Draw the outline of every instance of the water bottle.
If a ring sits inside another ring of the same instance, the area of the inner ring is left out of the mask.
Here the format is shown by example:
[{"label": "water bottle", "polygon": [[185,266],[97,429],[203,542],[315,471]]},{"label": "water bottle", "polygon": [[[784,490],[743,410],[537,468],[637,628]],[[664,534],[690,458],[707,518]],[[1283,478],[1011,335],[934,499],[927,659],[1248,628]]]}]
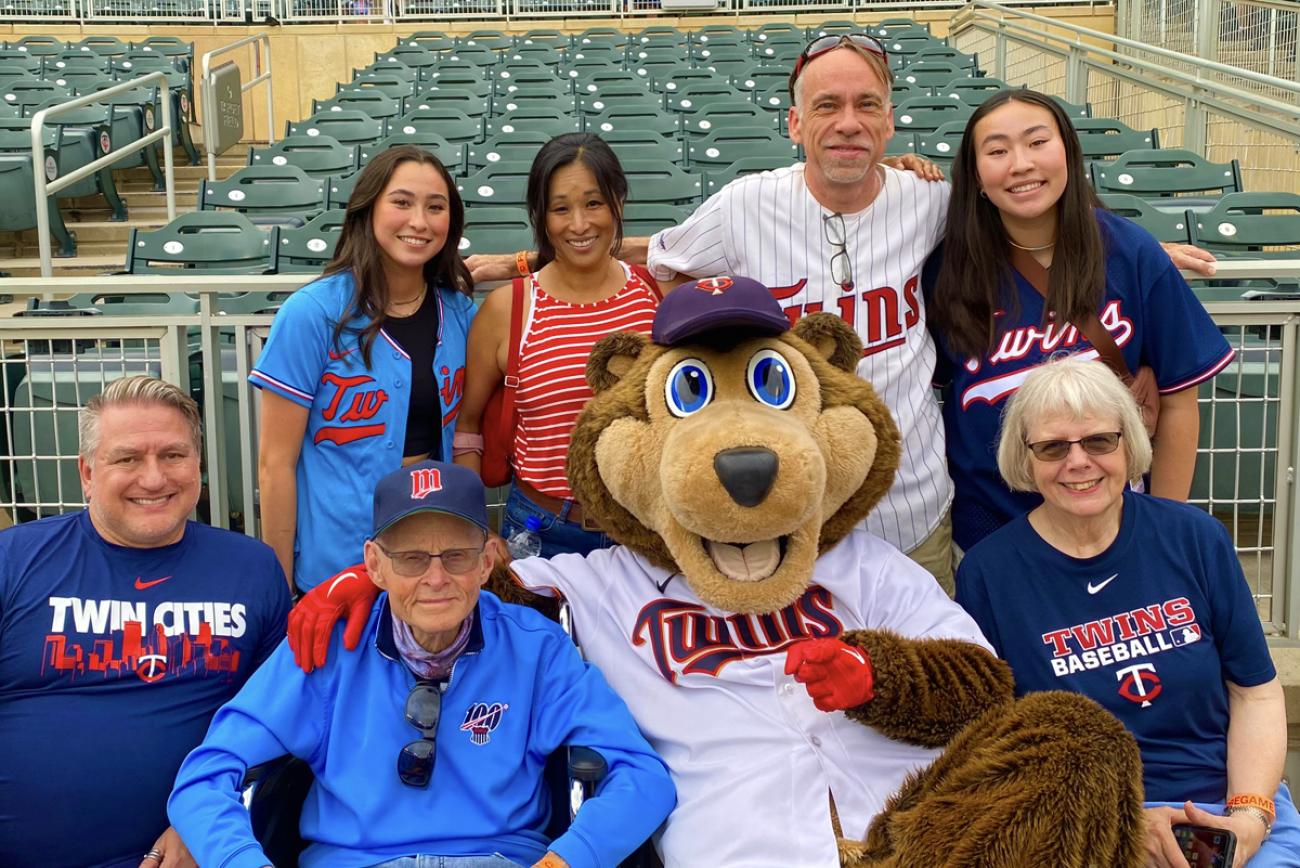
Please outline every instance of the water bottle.
[{"label": "water bottle", "polygon": [[537,516],[531,515],[526,518],[524,527],[511,536],[507,541],[507,546],[513,560],[541,555],[541,540],[538,532],[541,528],[541,519]]}]

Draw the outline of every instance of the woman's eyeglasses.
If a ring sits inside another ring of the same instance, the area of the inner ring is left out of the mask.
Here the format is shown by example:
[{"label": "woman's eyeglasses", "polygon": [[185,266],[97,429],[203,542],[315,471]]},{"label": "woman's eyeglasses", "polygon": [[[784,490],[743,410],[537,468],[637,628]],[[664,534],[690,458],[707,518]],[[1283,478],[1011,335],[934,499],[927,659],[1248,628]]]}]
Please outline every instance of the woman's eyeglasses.
[{"label": "woman's eyeglasses", "polygon": [[793,91],[793,85],[805,66],[815,58],[844,44],[849,43],[878,55],[888,63],[888,54],[882,42],[872,35],[864,33],[853,33],[851,34],[830,34],[816,38],[809,43],[796,60],[790,79],[791,90]]},{"label": "woman's eyeglasses", "polygon": [[441,714],[441,692],[437,686],[417,683],[408,696],[405,707],[405,720],[421,732],[421,738],[406,745],[402,748],[397,761],[397,770],[399,778],[404,785],[419,788],[427,787],[430,781],[435,762],[436,732]]},{"label": "woman's eyeglasses", "polygon": [[1079,444],[1088,455],[1104,455],[1114,453],[1118,447],[1121,437],[1121,432],[1107,432],[1090,435],[1076,440],[1065,440],[1061,439],[1045,440],[1026,444],[1036,458],[1043,461],[1058,461],[1065,458],[1074,444]]},{"label": "woman's eyeglasses", "polygon": [[376,541],[376,545],[390,560],[397,575],[411,578],[426,575],[433,559],[439,559],[447,573],[454,575],[463,575],[473,570],[478,564],[484,548],[451,548],[438,553],[419,551],[403,551],[391,552]]},{"label": "woman's eyeglasses", "polygon": [[833,251],[830,261],[830,268],[832,279],[843,291],[848,292],[854,289],[852,263],[847,250],[846,230],[843,217],[839,212],[823,216],[824,237],[831,246]]}]

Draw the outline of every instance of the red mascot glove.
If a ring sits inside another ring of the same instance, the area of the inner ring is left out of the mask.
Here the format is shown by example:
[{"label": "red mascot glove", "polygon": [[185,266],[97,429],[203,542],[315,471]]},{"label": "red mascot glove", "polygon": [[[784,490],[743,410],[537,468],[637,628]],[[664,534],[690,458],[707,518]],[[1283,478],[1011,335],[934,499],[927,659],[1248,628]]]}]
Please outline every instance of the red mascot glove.
[{"label": "red mascot glove", "polygon": [[320,584],[304,595],[290,613],[288,623],[288,640],[297,664],[306,674],[326,664],[332,629],[340,618],[346,617],[347,621],[343,639],[345,648],[350,651],[357,648],[379,590],[371,580],[363,564],[357,564],[342,571]]},{"label": "red mascot glove", "polygon": [[864,704],[873,698],[873,670],[866,650],[834,638],[822,638],[801,641],[791,646],[787,653],[785,672],[804,684],[817,709],[826,712],[844,710]]}]

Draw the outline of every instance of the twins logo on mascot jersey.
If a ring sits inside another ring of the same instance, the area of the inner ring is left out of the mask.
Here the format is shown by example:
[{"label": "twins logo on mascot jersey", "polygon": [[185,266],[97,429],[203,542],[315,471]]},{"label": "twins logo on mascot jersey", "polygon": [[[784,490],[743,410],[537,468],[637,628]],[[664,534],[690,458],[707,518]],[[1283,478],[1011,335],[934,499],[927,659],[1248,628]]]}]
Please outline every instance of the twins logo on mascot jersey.
[{"label": "twins logo on mascot jersey", "polygon": [[718,615],[710,615],[702,605],[665,598],[646,604],[637,615],[632,633],[633,646],[650,645],[655,664],[668,681],[675,683],[680,676],[699,674],[715,676],[730,662],[782,652],[795,642],[810,638],[836,637],[844,631],[843,624],[834,613],[832,593],[818,585],[811,585],[796,602],[775,613]]},{"label": "twins logo on mascot jersey", "polygon": [[465,718],[460,727],[461,731],[468,731],[470,735],[470,742],[476,745],[483,745],[488,743],[490,735],[499,725],[503,716],[509,705],[501,702],[487,703],[478,702],[470,705],[466,712]]}]

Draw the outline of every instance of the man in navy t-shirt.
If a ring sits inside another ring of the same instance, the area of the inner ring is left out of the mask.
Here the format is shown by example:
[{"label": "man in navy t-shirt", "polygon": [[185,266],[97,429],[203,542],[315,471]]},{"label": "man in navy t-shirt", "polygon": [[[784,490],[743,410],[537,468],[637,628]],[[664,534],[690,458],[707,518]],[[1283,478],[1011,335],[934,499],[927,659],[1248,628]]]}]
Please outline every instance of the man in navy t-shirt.
[{"label": "man in navy t-shirt", "polygon": [[0,828],[0,862],[9,868],[105,868],[193,864],[178,837],[167,825],[166,801],[181,760],[202,740],[213,713],[237,691],[283,637],[290,600],[287,582],[271,549],[248,537],[189,521],[200,494],[199,410],[191,398],[171,384],[143,376],[118,379],[82,410],[79,468],[88,509],[20,525],[0,533]]}]

